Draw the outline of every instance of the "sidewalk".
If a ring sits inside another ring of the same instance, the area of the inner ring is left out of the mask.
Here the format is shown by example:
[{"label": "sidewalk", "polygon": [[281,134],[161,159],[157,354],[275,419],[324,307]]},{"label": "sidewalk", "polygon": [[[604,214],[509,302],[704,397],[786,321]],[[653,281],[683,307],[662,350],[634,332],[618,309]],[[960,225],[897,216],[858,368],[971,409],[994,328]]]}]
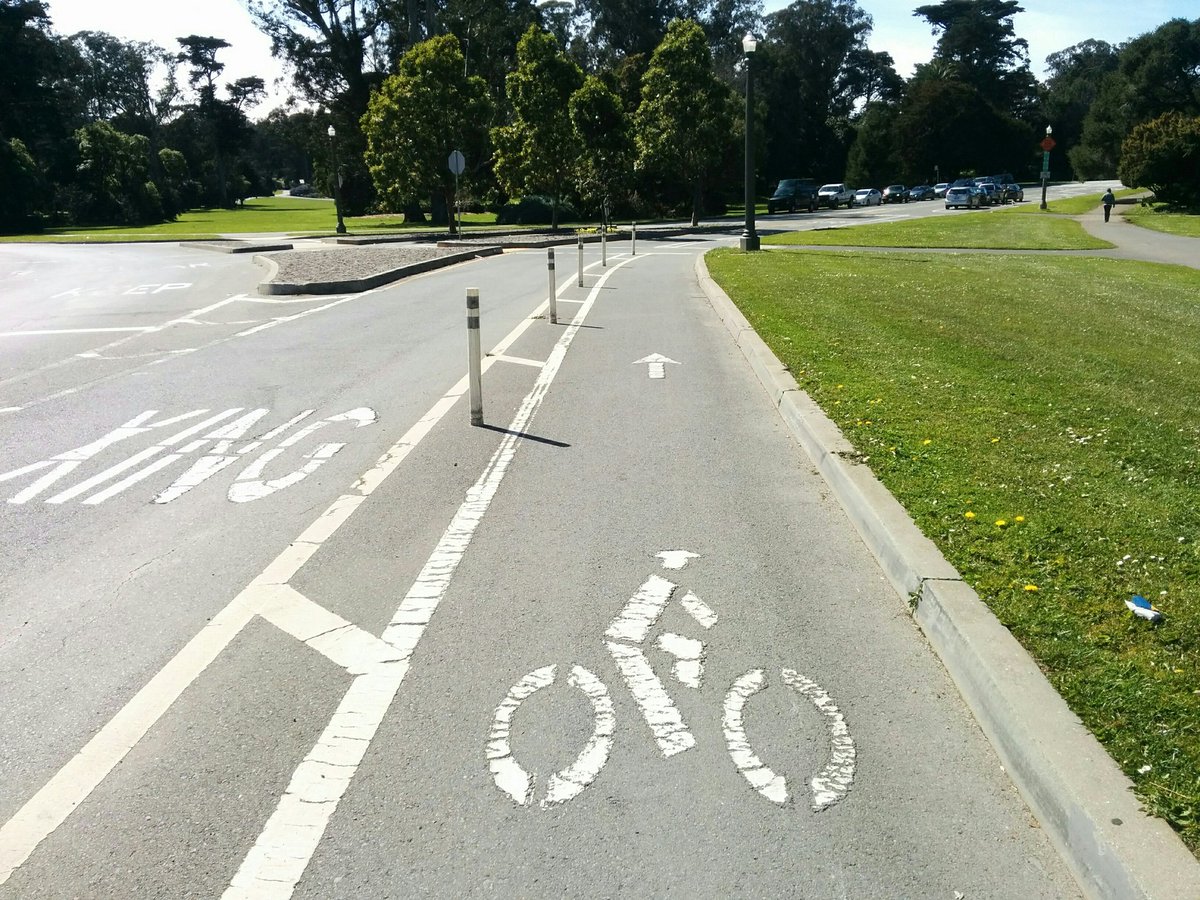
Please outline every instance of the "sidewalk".
[{"label": "sidewalk", "polygon": [[1089,234],[1117,245],[1115,250],[1093,251],[1094,255],[1123,259],[1181,265],[1200,269],[1200,239],[1163,233],[1132,224],[1121,213],[1122,205],[1117,205],[1109,222],[1104,222],[1102,207],[1098,206],[1092,211],[1076,218]]}]

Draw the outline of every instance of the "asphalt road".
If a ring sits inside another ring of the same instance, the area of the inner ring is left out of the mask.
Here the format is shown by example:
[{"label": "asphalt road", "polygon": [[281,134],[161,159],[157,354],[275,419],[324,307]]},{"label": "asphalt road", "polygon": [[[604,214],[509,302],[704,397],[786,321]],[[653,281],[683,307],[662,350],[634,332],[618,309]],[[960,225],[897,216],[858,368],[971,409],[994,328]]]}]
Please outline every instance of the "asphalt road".
[{"label": "asphalt road", "polygon": [[[0,268],[18,288],[0,305],[0,498],[0,897],[322,897],[458,896],[1076,897],[1077,889],[890,586],[803,453],[795,445],[694,282],[694,255],[724,240],[640,241],[636,259],[614,243],[604,269],[592,244],[583,289],[560,254],[558,324],[547,321],[545,252],[506,253],[354,296],[269,300],[253,294],[260,273],[247,260],[176,247],[0,249]],[[464,293],[481,288],[484,427],[468,424]],[[815,214],[813,223],[939,211],[935,203]]]}]

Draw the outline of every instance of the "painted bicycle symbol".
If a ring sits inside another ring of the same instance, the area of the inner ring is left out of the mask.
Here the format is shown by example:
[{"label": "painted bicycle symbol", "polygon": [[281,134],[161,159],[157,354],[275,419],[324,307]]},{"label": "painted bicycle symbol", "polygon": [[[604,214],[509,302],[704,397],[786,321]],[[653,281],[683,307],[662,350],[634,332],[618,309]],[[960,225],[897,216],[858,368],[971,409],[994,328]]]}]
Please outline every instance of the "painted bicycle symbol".
[{"label": "painted bicycle symbol", "polygon": [[[649,575],[605,631],[606,647],[665,759],[694,747],[696,740],[642,649],[680,586],[657,574]],[[538,805],[544,808],[564,803],[583,792],[603,770],[615,741],[616,717],[608,686],[584,666],[572,665],[565,681],[590,700],[595,728],[582,750],[569,766],[545,778],[545,791]],[[555,682],[560,666],[547,665],[530,672],[514,685],[495,711],[486,750],[489,768],[498,788],[521,806],[533,806],[538,779],[514,758],[510,739],[514,719],[524,700]],[[827,764],[810,779],[813,809],[820,812],[847,796],[854,776],[856,749],[842,714],[821,686],[792,669],[781,669],[782,682],[817,708],[829,734],[830,752]],[[769,685],[766,672],[760,668],[750,670],[735,680],[724,699],[722,724],[726,745],[734,765],[758,794],[779,805],[789,801],[787,779],[769,768],[752,748],[744,726],[744,711],[751,698]],[[651,645],[673,657],[672,677],[687,688],[701,689],[704,671],[704,642],[665,631]],[[717,623],[717,614],[689,589],[679,600],[680,606],[705,632]],[[657,553],[664,569],[681,569],[698,555],[682,550]]]}]

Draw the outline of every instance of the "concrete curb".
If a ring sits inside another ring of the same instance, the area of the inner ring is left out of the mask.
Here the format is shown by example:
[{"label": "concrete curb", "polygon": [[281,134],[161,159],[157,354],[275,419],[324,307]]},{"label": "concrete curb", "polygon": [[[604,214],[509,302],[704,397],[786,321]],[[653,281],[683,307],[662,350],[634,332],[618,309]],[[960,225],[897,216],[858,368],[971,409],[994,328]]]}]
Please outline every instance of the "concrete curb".
[{"label": "concrete curb", "polygon": [[1132,790],[1133,784],[1067,706],[1031,658],[865,465],[857,461],[852,447],[838,429],[802,390],[711,276],[702,255],[697,257],[696,274],[702,290],[772,399],[791,432],[808,453],[899,593],[915,601],[915,618],[955,682],[1016,785],[1087,896],[1109,900],[1177,900],[1200,898],[1200,865],[1166,822],[1145,814]]},{"label": "concrete curb", "polygon": [[257,253],[289,250],[293,249],[293,243],[255,243],[239,241],[192,241],[182,242],[180,246],[229,254]]},{"label": "concrete curb", "polygon": [[363,277],[303,283],[277,282],[273,280],[278,275],[279,267],[275,261],[263,256],[255,256],[254,261],[268,269],[267,278],[258,285],[258,293],[266,296],[304,294],[308,295],[354,293],[368,290],[403,278],[481,257],[496,255],[502,252],[502,247],[488,246],[413,263]]}]

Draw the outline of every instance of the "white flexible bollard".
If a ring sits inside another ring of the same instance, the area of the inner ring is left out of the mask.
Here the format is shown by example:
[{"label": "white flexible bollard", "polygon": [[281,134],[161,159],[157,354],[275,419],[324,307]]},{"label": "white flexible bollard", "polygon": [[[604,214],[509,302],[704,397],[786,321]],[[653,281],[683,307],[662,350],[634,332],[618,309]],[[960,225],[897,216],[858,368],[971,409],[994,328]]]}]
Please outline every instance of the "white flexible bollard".
[{"label": "white flexible bollard", "polygon": [[549,316],[551,324],[557,324],[556,293],[555,257],[553,248],[548,248],[547,253],[547,261],[549,288],[548,301]]},{"label": "white flexible bollard", "polygon": [[483,424],[481,385],[480,311],[479,306],[479,289],[469,287],[466,292],[469,363],[469,384],[470,422],[474,426]]}]

